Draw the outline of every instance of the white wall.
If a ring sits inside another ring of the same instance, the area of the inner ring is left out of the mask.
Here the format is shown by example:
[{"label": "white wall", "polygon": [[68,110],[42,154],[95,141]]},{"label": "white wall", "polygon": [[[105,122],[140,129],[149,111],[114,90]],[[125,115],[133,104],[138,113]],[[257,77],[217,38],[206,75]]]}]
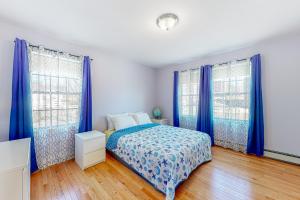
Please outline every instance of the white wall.
[{"label": "white wall", "polygon": [[143,111],[150,112],[155,105],[155,70],[151,68],[145,67],[102,52],[96,49],[78,46],[54,39],[47,33],[43,33],[2,21],[0,21],[0,107],[0,142],[8,139],[11,98],[12,70],[14,39],[17,37],[25,39],[34,44],[41,44],[47,47],[81,55],[89,55],[94,59],[92,62],[92,81],[93,103],[93,125],[95,129],[103,130],[106,126],[106,122],[104,117],[107,113],[111,113],[139,111]]},{"label": "white wall", "polygon": [[282,36],[265,41],[247,48],[242,49],[218,55],[203,57],[189,63],[170,66],[162,68],[157,71],[157,105],[161,106],[164,115],[172,121],[173,71],[198,67],[204,64],[210,64],[221,63],[227,61],[249,57],[255,54],[260,53],[262,57],[262,75],[265,128],[265,149],[288,153],[300,156],[300,130],[299,126],[300,122],[300,33],[295,33]]}]

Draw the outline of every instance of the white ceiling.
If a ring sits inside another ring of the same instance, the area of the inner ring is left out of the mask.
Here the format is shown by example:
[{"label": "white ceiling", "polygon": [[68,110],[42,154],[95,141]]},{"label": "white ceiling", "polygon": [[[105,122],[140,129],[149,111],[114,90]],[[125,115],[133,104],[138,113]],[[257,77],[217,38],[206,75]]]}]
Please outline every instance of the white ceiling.
[{"label": "white ceiling", "polygon": [[[197,57],[233,48],[237,48],[280,34],[300,28],[300,0],[294,0],[25,0],[0,0],[0,16],[37,29],[51,33],[56,37],[75,44],[89,46],[110,51],[135,62],[154,67],[181,62]],[[168,32],[157,29],[155,22],[157,17],[166,12],[173,12],[179,16],[179,23],[176,28]]]}]

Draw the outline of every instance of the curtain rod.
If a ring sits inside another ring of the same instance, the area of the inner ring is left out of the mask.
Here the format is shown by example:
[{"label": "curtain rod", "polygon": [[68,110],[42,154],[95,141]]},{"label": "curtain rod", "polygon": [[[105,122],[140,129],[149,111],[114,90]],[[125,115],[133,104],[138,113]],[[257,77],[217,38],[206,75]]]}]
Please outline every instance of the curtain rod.
[{"label": "curtain rod", "polygon": [[[58,53],[66,53],[70,55],[71,56],[79,58],[83,56],[73,54],[66,52],[53,49],[43,47],[45,48],[43,49],[50,51]],[[28,42],[28,46],[38,48],[42,45],[36,45],[29,43]],[[91,61],[94,61],[92,60],[94,59],[90,58]],[[15,40],[14,41],[15,43]]]},{"label": "curtain rod", "polygon": [[[240,62],[248,60],[250,57],[249,57],[242,59],[238,59],[231,61],[221,63],[215,64],[212,66],[217,65],[223,65],[228,64],[232,62]],[[201,68],[201,66],[199,67],[188,69],[182,70],[179,72],[184,72],[190,70],[197,70]]]},{"label": "curtain rod", "polygon": [[[43,47],[44,49],[50,51],[58,53],[66,53],[70,55],[71,56],[79,58],[83,56],[73,54],[66,52],[53,49]],[[36,45],[29,43],[29,46],[32,47],[39,48],[40,46],[41,45]],[[91,61],[94,61],[92,60],[94,59],[90,58]]]},{"label": "curtain rod", "polygon": [[240,62],[245,61],[250,58],[245,58],[243,59],[239,59],[235,60],[222,63],[216,64],[214,65],[221,65],[228,64],[232,62]]}]

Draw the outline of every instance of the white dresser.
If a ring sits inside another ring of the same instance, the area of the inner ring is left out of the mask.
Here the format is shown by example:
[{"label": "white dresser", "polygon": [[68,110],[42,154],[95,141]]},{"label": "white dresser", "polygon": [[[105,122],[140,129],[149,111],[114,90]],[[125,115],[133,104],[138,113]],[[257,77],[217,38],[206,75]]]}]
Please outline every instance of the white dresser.
[{"label": "white dresser", "polygon": [[0,168],[0,199],[7,200],[30,200],[30,138],[25,138],[27,139],[13,140],[15,141],[0,142],[0,161],[1,159]]},{"label": "white dresser", "polygon": [[91,132],[87,132],[76,134],[75,137],[75,160],[82,170],[99,163],[105,160],[106,155],[105,146],[106,138],[104,133],[97,131],[89,131]]}]

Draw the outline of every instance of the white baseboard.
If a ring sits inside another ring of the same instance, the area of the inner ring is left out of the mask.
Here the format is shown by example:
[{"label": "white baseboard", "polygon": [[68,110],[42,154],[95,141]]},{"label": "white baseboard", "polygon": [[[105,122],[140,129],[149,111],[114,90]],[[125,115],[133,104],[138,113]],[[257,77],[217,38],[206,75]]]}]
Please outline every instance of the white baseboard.
[{"label": "white baseboard", "polygon": [[291,163],[300,165],[300,157],[298,156],[284,153],[270,150],[265,150],[264,152],[264,156],[270,158],[283,161]]}]

